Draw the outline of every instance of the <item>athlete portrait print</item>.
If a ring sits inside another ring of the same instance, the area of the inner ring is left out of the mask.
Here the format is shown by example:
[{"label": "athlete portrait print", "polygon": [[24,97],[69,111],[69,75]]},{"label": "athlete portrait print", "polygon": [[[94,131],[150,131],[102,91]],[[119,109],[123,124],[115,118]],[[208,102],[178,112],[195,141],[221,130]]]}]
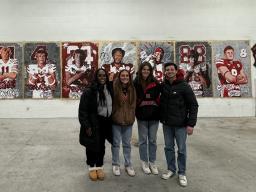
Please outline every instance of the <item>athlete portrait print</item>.
[{"label": "athlete portrait print", "polygon": [[62,44],[62,77],[63,75],[62,82],[62,97],[65,98],[75,99],[79,99],[83,92],[86,87],[90,86],[94,78],[94,74],[98,67],[98,44],[91,42],[66,42]]},{"label": "athlete portrait print", "polygon": [[173,42],[140,42],[139,45],[139,53],[138,51],[139,57],[139,63],[148,62],[152,65],[153,69],[153,73],[156,79],[160,82],[162,82],[164,77],[164,64],[170,62],[174,62],[174,46]]},{"label": "athlete portrait print", "polygon": [[207,42],[176,42],[176,59],[177,63],[179,66],[179,68],[183,70],[185,74],[185,79],[191,87],[194,93],[197,97],[210,97],[214,94],[212,93],[211,74],[211,47],[209,43]]},{"label": "athlete portrait print", "polygon": [[22,84],[21,76],[22,72],[22,47],[20,44],[16,43],[0,43],[0,99],[8,99],[21,98],[23,97]]},{"label": "athlete portrait print", "polygon": [[213,42],[214,67],[214,73],[216,78],[215,85],[216,96],[221,97],[251,97],[251,83],[250,79],[251,79],[250,75],[251,65],[251,53],[248,41],[224,41],[222,42]]},{"label": "athlete portrait print", "polygon": [[129,71],[132,76],[133,76],[135,72],[137,67],[136,64],[136,43],[132,42],[107,42],[109,43],[104,43],[101,45],[100,52],[100,66],[107,71],[110,76],[113,76],[114,80],[118,75],[119,71],[123,69],[125,69]]},{"label": "athlete portrait print", "polygon": [[56,98],[60,97],[60,58],[59,45],[55,43],[26,43],[24,50],[24,59],[26,68],[25,75],[25,98],[44,99],[49,99]]}]

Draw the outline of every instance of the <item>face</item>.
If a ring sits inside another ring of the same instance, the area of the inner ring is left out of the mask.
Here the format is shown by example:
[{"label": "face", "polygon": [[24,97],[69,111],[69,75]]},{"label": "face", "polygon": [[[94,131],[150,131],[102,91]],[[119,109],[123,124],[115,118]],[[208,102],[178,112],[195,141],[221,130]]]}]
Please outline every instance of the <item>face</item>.
[{"label": "face", "polygon": [[229,60],[233,60],[234,58],[234,51],[231,49],[229,49],[225,51],[225,58]]},{"label": "face", "polygon": [[122,71],[120,74],[120,80],[122,84],[128,84],[129,82],[129,73],[126,71]]},{"label": "face", "polygon": [[142,69],[141,74],[143,79],[146,80],[150,74],[150,68],[148,66],[144,66]]},{"label": "face", "polygon": [[155,55],[155,59],[157,63],[160,63],[162,58],[162,53],[160,52],[155,52],[154,57]]},{"label": "face", "polygon": [[81,61],[81,56],[80,58],[81,54],[79,53],[75,53],[74,56],[75,65],[79,67],[80,67]]},{"label": "face", "polygon": [[103,85],[106,83],[106,77],[107,79],[106,74],[103,70],[100,70],[97,75],[98,83],[99,83]]},{"label": "face", "polygon": [[168,80],[169,79],[174,78],[176,76],[177,72],[177,71],[174,66],[170,65],[172,66],[167,66],[165,69],[165,74]]},{"label": "face", "polygon": [[116,51],[114,55],[113,56],[114,62],[119,64],[119,62],[120,64],[123,58],[123,56],[121,52],[120,51]]},{"label": "face", "polygon": [[37,53],[36,55],[36,59],[38,64],[45,64],[46,62],[46,57],[45,53]]},{"label": "face", "polygon": [[9,54],[8,50],[6,49],[2,49],[1,54],[1,58],[4,60],[8,60],[10,55]]}]

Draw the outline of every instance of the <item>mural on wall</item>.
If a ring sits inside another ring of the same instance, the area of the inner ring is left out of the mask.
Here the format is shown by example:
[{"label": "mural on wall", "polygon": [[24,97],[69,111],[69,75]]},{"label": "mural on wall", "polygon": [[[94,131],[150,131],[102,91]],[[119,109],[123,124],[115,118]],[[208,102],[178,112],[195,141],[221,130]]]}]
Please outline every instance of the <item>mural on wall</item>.
[{"label": "mural on wall", "polygon": [[212,43],[213,53],[213,66],[214,82],[215,96],[224,97],[251,97],[251,57],[250,52],[249,41],[217,41]]},{"label": "mural on wall", "polygon": [[20,44],[16,43],[0,43],[0,99],[7,99],[22,98],[23,96],[22,83],[23,81],[21,80],[22,74],[22,47]]},{"label": "mural on wall", "polygon": [[134,42],[106,42],[101,44],[100,53],[100,66],[108,72],[109,74],[114,76],[114,80],[116,78],[118,73],[123,69],[125,69],[129,71],[132,76],[134,75],[136,70],[137,70],[136,59],[136,43]]},{"label": "mural on wall", "polygon": [[251,49],[254,60],[254,64],[253,64],[255,68],[256,66],[256,45],[255,43]]},{"label": "mural on wall", "polygon": [[193,91],[197,97],[210,97],[213,95],[212,90],[211,76],[212,72],[212,67],[211,63],[212,59],[212,55],[211,46],[209,42],[176,42],[175,48],[176,54],[176,62],[179,66],[179,68],[183,70],[185,73],[185,79],[191,87]]},{"label": "mural on wall", "polygon": [[60,98],[60,49],[58,44],[54,43],[26,43],[24,46],[24,52],[25,74],[25,92],[24,96],[27,98],[44,99]]},{"label": "mural on wall", "polygon": [[[120,70],[124,69],[129,70],[134,79],[139,64],[145,62],[150,63],[153,67],[154,71],[154,75],[159,82],[163,81],[164,74],[163,67],[165,63],[172,62],[177,63],[181,69],[185,72],[185,79],[189,84],[197,97],[252,97],[252,86],[251,77],[255,82],[256,59],[256,45],[255,41],[251,41],[241,40],[237,41],[233,41],[136,41],[106,41],[98,43],[96,42],[38,42],[16,43],[0,42],[0,99],[30,98],[41,99],[64,98],[75,99],[79,99],[84,89],[90,85],[94,78],[94,74],[98,67],[104,68],[107,72],[115,78]],[[62,51],[62,56],[60,59],[60,51]],[[254,73],[254,77],[250,76]]]},{"label": "mural on wall", "polygon": [[91,42],[66,42],[62,44],[62,97],[64,98],[79,99],[85,88],[89,86],[92,82],[94,78],[94,74],[98,67],[98,44]]},{"label": "mural on wall", "polygon": [[153,69],[153,73],[156,79],[160,82],[162,82],[164,77],[164,72],[163,74],[164,68],[164,63],[173,62],[174,62],[174,43],[172,42],[140,42],[138,47],[139,51],[139,63],[148,62],[152,65]]}]

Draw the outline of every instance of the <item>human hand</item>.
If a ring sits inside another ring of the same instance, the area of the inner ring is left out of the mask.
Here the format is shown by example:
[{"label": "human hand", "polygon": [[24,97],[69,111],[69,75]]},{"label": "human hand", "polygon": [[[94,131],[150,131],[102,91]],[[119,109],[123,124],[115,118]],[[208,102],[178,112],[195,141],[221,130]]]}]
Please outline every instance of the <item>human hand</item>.
[{"label": "human hand", "polygon": [[186,129],[188,135],[192,135],[193,134],[193,130],[194,128],[190,126],[187,126]]},{"label": "human hand", "polygon": [[87,128],[86,130],[86,134],[90,137],[92,134],[92,129],[91,128]]},{"label": "human hand", "polygon": [[113,81],[114,77],[114,73],[112,71],[109,75],[109,81]]}]

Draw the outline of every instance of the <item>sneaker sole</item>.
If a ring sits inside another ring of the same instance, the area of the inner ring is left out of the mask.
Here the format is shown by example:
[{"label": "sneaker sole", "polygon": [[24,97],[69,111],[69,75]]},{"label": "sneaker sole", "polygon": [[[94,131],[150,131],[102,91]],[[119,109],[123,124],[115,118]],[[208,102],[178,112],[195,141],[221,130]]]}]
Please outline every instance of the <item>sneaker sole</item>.
[{"label": "sneaker sole", "polygon": [[135,175],[136,174],[132,175],[127,172],[129,171],[126,171],[127,175],[131,176],[129,177],[134,177]]}]

